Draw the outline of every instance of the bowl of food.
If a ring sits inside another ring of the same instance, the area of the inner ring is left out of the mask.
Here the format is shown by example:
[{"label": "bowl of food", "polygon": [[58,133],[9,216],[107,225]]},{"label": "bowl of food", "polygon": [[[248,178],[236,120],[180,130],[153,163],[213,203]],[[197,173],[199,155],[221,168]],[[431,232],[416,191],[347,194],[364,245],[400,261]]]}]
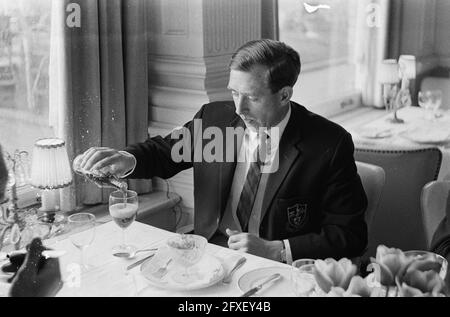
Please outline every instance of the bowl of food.
[{"label": "bowl of food", "polygon": [[446,259],[440,255],[429,251],[419,250],[409,250],[411,251],[406,251],[404,252],[405,256],[414,258],[416,260],[424,260],[436,262],[440,265],[439,276],[444,280],[447,272],[448,263]]},{"label": "bowl of food", "polygon": [[188,267],[193,265],[200,261],[204,255],[207,243],[207,239],[202,236],[191,234],[180,234],[172,237],[168,239],[166,243],[170,253],[171,258],[178,264],[184,267]]}]

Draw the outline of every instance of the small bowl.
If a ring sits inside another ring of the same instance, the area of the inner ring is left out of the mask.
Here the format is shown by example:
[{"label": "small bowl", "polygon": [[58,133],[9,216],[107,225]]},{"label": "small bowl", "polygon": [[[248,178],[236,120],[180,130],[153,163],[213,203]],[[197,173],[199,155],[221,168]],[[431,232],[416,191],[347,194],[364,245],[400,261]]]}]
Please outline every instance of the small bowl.
[{"label": "small bowl", "polygon": [[191,234],[180,234],[182,235],[177,235],[170,238],[166,241],[166,245],[167,245],[171,256],[175,262],[182,266],[187,267],[191,266],[199,262],[203,258],[205,251],[207,243],[207,239],[202,236]]},{"label": "small bowl", "polygon": [[440,255],[429,251],[419,250],[409,250],[411,251],[406,251],[404,252],[405,256],[409,257],[413,257],[419,259],[424,258],[428,258],[434,260],[440,264],[441,268],[439,272],[440,277],[444,280],[446,276],[447,271],[448,263],[446,259]]}]

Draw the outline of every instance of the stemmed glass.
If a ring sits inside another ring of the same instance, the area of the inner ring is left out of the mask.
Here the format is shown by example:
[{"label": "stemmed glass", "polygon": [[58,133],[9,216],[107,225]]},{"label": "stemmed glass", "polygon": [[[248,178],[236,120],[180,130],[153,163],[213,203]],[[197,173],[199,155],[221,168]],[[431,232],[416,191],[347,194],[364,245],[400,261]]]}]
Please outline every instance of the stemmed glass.
[{"label": "stemmed glass", "polygon": [[418,100],[419,106],[425,109],[429,113],[427,117],[431,120],[432,120],[436,119],[437,111],[439,108],[441,104],[442,100],[442,91],[440,90],[425,90],[423,91],[419,91],[418,96]]},{"label": "stemmed glass", "polygon": [[112,251],[113,255],[125,257],[138,249],[135,246],[126,244],[125,231],[133,222],[135,220],[138,208],[138,197],[136,192],[131,190],[119,190],[111,193],[109,197],[109,211],[111,216],[114,221],[122,229],[122,244],[120,245],[114,246]]},{"label": "stemmed glass", "polygon": [[[172,259],[181,267],[181,270],[176,272],[172,277],[173,280],[181,284],[186,284],[195,280],[195,276],[189,273],[189,269],[201,260],[204,256],[207,243],[207,239],[200,235],[188,234],[184,234],[180,235],[177,235],[170,238],[166,242]],[[163,266],[165,272],[167,267],[171,260],[170,260]]]},{"label": "stemmed glass", "polygon": [[70,235],[70,239],[74,246],[76,246],[80,251],[80,265],[82,270],[86,270],[90,267],[84,263],[84,250],[91,244],[94,239],[95,235],[96,217],[90,213],[77,213],[68,217],[68,225],[71,231],[75,231]]},{"label": "stemmed glass", "polygon": [[397,113],[399,106],[397,98],[398,94],[398,89],[397,84],[391,83],[393,84],[389,83],[387,84],[383,84],[383,101],[386,109],[389,113],[393,112],[393,117],[389,117],[387,120],[391,123],[404,123],[404,120],[398,118]]}]

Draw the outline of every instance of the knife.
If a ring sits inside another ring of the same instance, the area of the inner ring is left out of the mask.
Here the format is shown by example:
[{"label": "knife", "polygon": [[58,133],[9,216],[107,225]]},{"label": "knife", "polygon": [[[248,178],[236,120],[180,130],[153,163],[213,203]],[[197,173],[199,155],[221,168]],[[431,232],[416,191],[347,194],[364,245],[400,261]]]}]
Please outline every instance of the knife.
[{"label": "knife", "polygon": [[139,265],[147,260],[151,258],[156,254],[154,253],[150,255],[134,263],[133,263],[126,268],[126,270],[130,270],[135,267]]},{"label": "knife", "polygon": [[240,296],[243,297],[248,297],[254,294],[260,290],[264,285],[268,283],[276,280],[280,278],[282,276],[278,273],[277,273],[270,276],[261,282],[261,283],[254,287],[249,290]]}]

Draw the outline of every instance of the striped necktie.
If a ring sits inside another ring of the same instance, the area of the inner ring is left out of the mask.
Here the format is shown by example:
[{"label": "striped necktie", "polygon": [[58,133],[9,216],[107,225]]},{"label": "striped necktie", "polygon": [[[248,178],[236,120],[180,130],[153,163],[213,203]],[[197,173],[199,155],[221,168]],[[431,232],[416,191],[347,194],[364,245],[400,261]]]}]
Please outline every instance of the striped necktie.
[{"label": "striped necktie", "polygon": [[[236,211],[237,216],[239,220],[241,227],[244,232],[248,232],[248,225],[251,214],[257,193],[261,176],[261,168],[265,159],[266,149],[265,145],[267,140],[267,137],[262,144],[264,144],[261,153],[259,144],[253,154],[253,158],[248,170],[246,178],[241,194]],[[263,157],[260,159],[260,153]]]}]

